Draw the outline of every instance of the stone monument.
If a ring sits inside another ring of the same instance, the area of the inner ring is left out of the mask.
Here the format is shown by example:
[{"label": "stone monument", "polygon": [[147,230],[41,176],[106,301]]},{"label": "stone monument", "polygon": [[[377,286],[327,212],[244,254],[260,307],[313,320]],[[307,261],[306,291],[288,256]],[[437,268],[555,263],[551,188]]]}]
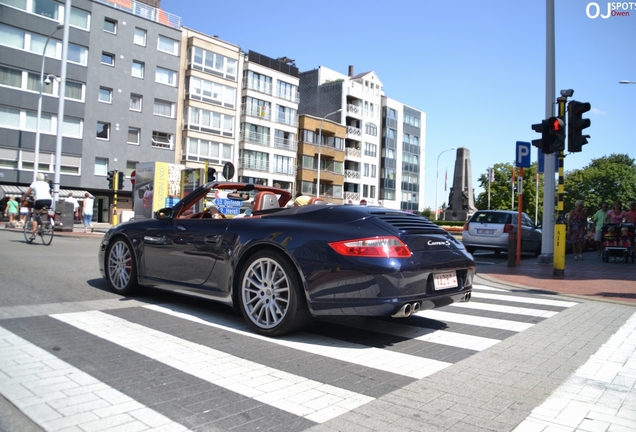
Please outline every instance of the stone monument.
[{"label": "stone monument", "polygon": [[472,185],[472,173],[469,148],[459,147],[456,153],[456,159],[452,186],[450,190],[447,208],[443,211],[443,220],[454,221],[467,221],[473,213],[477,210],[474,203],[474,191]]}]

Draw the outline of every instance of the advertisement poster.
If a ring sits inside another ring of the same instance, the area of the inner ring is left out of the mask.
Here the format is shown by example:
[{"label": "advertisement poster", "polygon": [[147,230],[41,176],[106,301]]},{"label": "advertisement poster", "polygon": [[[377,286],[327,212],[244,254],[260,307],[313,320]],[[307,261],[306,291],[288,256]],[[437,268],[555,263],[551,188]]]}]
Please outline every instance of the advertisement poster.
[{"label": "advertisement poster", "polygon": [[165,207],[170,207],[176,203],[180,198],[181,184],[181,171],[186,167],[182,165],[163,162],[148,162],[136,164],[136,178],[134,194],[134,208],[135,218],[150,218],[154,217],[154,212]]}]

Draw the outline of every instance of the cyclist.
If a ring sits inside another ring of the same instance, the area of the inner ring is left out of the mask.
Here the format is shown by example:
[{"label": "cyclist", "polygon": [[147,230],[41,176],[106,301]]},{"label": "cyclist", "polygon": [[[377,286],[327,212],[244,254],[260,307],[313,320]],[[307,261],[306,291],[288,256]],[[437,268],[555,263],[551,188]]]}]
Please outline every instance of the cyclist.
[{"label": "cyclist", "polygon": [[[45,207],[52,208],[52,200],[50,192],[50,187],[48,183],[44,181],[45,177],[43,173],[38,173],[35,180],[29,187],[25,193],[23,199],[26,200],[33,192],[34,196],[34,211],[40,211]],[[37,218],[33,218],[32,225],[32,231],[31,240],[35,239],[37,230]]]}]

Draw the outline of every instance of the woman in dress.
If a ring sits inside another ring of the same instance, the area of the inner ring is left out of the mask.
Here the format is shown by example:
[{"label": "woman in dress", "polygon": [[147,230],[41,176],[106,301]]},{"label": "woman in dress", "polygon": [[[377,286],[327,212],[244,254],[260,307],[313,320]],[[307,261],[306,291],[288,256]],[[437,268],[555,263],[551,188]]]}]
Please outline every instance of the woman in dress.
[{"label": "woman in dress", "polygon": [[627,217],[627,212],[623,210],[621,201],[617,200],[614,204],[613,208],[608,212],[605,219],[605,223],[609,223],[616,224],[623,222],[623,219]]},{"label": "woman in dress", "polygon": [[574,260],[584,260],[582,255],[587,226],[587,213],[583,207],[583,203],[580,199],[575,202],[575,208],[568,214],[568,230],[569,238],[572,243],[572,247],[574,256]]}]

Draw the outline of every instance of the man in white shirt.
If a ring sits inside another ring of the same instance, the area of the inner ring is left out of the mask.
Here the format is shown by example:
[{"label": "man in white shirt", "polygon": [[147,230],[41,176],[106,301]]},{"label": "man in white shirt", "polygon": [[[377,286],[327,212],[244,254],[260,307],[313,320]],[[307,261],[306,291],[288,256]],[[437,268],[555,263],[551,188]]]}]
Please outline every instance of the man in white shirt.
[{"label": "man in white shirt", "polygon": [[[45,207],[52,208],[52,201],[49,184],[45,181],[45,177],[43,173],[38,173],[35,180],[29,187],[25,193],[23,199],[26,200],[33,192],[34,196],[34,211],[38,211]],[[37,229],[37,220],[34,219],[32,223],[32,239],[35,238]]]},{"label": "man in white shirt", "polygon": [[79,207],[79,203],[77,199],[73,197],[72,193],[69,193],[68,197],[65,200],[65,202],[68,202],[73,204],[73,210],[75,218],[77,219],[78,215]]}]

